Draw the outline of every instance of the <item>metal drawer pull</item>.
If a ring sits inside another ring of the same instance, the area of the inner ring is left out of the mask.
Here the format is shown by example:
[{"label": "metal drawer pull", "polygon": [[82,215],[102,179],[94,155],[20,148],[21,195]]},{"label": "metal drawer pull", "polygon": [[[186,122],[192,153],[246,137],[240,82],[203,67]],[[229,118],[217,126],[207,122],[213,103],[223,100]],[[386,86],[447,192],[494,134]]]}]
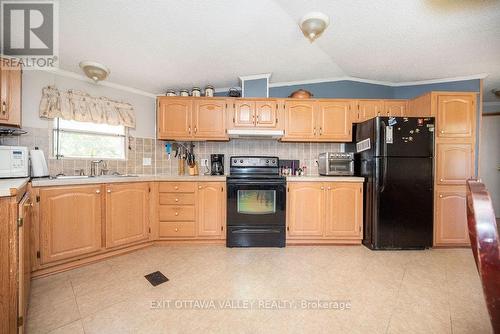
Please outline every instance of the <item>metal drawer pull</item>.
[{"label": "metal drawer pull", "polygon": [[175,202],[178,202],[180,200],[177,198],[175,198]]},{"label": "metal drawer pull", "polygon": [[175,232],[178,232],[178,228],[175,228]]},{"label": "metal drawer pull", "polygon": [[177,190],[179,189],[178,186],[175,186],[174,189]]},{"label": "metal drawer pull", "polygon": [[180,214],[177,212],[175,212],[175,216],[178,216]]}]

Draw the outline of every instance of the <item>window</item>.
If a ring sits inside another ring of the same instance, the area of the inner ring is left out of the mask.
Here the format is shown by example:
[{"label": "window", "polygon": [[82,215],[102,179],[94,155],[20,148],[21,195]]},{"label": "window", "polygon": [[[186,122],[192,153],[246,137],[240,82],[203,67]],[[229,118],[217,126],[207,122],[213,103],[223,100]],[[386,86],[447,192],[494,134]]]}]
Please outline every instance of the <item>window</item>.
[{"label": "window", "polygon": [[57,158],[88,158],[111,159],[125,159],[126,132],[125,127],[121,125],[115,126],[104,124],[99,124],[86,122],[70,121],[57,118],[54,119],[53,134],[53,156]]}]

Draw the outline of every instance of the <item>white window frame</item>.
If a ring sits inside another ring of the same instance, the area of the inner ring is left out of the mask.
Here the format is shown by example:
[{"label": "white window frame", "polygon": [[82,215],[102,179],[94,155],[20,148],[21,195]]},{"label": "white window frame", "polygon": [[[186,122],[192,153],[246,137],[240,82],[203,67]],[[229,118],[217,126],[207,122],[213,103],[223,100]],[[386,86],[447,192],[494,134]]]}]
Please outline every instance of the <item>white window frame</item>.
[{"label": "white window frame", "polygon": [[[51,158],[58,159],[86,160],[95,159],[101,159],[109,161],[126,161],[128,154],[128,128],[124,127],[123,134],[113,134],[96,131],[84,130],[67,130],[59,128],[59,118],[55,118],[51,123],[50,146]],[[96,135],[106,137],[123,137],[123,144],[124,154],[123,158],[115,158],[96,156],[82,157],[66,156],[59,154],[58,139],[59,138],[55,138],[62,132],[75,133],[92,135]],[[83,123],[94,124],[89,122],[79,122]]]}]

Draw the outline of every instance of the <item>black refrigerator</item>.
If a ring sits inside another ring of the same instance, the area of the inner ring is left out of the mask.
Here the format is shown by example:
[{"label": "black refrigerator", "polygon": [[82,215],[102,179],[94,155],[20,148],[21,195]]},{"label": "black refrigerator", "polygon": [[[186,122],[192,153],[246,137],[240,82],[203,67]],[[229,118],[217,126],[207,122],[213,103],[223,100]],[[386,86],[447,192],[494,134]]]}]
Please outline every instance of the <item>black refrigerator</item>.
[{"label": "black refrigerator", "polygon": [[373,250],[392,249],[424,249],[432,246],[433,234],[433,167],[434,145],[434,118],[400,117],[377,117],[356,125],[356,168],[359,175],[365,177],[364,192],[364,231],[363,244]]}]

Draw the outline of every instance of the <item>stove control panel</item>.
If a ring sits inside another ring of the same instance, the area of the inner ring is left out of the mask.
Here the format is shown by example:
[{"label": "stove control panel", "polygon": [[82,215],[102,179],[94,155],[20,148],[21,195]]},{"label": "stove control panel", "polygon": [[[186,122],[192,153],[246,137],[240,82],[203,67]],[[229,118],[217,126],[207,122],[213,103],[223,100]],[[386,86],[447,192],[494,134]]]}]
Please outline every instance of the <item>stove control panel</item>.
[{"label": "stove control panel", "polygon": [[279,157],[249,156],[235,156],[230,158],[230,166],[233,167],[279,167]]}]

